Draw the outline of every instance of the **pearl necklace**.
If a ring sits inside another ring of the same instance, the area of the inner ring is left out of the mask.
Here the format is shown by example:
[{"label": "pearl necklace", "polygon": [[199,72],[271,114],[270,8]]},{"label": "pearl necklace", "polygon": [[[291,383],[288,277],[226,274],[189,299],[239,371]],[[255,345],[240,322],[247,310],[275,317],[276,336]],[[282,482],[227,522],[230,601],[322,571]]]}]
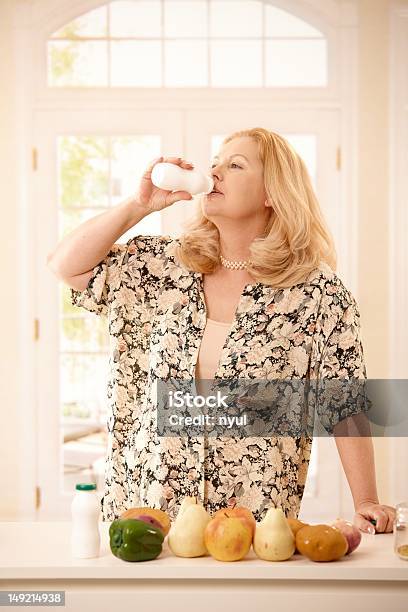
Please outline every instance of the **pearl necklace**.
[{"label": "pearl necklace", "polygon": [[225,259],[220,253],[221,264],[226,268],[231,269],[243,269],[247,268],[247,267],[250,262],[249,260],[245,261],[237,261],[229,260]]}]

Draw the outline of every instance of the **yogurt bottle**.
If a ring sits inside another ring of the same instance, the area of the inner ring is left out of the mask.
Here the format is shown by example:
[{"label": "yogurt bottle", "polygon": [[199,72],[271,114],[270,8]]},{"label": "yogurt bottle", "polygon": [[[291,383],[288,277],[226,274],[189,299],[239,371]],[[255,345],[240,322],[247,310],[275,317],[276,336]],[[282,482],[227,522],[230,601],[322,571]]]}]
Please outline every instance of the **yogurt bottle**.
[{"label": "yogurt bottle", "polygon": [[89,558],[98,557],[100,553],[100,536],[98,523],[100,512],[100,501],[97,494],[95,484],[87,483],[76,484],[76,491],[71,506],[71,515],[72,519],[71,528],[71,553],[74,558]]},{"label": "yogurt bottle", "polygon": [[154,185],[162,189],[174,191],[186,191],[192,195],[202,194],[203,193],[208,194],[214,189],[214,182],[211,176],[206,175],[196,168],[192,169],[186,169],[172,163],[160,162],[155,165],[151,173],[151,180]]}]

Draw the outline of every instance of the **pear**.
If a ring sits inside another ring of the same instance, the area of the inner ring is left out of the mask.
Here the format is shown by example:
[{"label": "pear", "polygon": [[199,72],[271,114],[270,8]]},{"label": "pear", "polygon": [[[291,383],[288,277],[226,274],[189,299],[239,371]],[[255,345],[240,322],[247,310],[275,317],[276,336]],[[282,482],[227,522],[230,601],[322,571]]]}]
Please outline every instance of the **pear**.
[{"label": "pear", "polygon": [[282,508],[269,508],[263,520],[256,526],[253,544],[254,551],[259,558],[270,561],[283,561],[288,559],[294,554],[295,548],[295,538],[284,514]]},{"label": "pear", "polygon": [[202,505],[197,503],[196,497],[185,497],[181,503],[176,519],[172,525],[168,538],[169,547],[174,555],[181,557],[199,557],[207,554],[207,549],[204,542],[204,532],[207,525],[212,518]]}]

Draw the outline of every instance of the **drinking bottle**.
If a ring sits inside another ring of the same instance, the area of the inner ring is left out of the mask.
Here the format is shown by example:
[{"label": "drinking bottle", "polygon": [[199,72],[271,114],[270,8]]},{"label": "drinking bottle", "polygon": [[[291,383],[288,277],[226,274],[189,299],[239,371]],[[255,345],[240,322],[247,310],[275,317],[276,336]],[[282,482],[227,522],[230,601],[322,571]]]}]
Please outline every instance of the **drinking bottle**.
[{"label": "drinking bottle", "polygon": [[151,181],[155,186],[165,190],[178,191],[186,191],[192,195],[202,194],[203,193],[207,194],[211,192],[214,187],[214,182],[211,176],[206,175],[196,168],[192,169],[185,169],[173,163],[162,162],[155,165],[151,173]]},{"label": "drinking bottle", "polygon": [[76,484],[76,491],[71,506],[71,515],[72,519],[71,530],[71,552],[73,557],[80,558],[87,558],[98,557],[100,552],[100,536],[98,522],[100,511],[100,504],[96,489],[96,485],[91,483],[81,484]]}]

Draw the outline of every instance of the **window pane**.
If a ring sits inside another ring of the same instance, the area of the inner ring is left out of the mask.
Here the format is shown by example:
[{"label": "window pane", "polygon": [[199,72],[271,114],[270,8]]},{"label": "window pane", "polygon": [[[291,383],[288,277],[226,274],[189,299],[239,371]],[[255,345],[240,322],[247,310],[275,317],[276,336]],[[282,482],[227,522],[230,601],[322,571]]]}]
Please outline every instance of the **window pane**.
[{"label": "window pane", "polygon": [[93,217],[109,209],[94,209],[90,208],[84,209],[72,209],[60,209],[59,214],[59,235],[61,239],[84,222]]},{"label": "window pane", "polygon": [[64,441],[62,451],[64,464],[63,487],[63,493],[68,493],[72,494],[75,490],[75,485],[79,482],[96,483],[98,494],[104,491],[104,476],[106,460],[107,434],[102,425],[79,423],[77,419],[65,419],[63,428],[61,428],[61,437]]},{"label": "window pane", "polygon": [[210,156],[208,160],[208,164],[209,170],[211,167],[211,162],[214,157],[219,154],[219,151],[223,141],[227,135],[227,134],[223,135],[212,135],[211,140],[211,149]]},{"label": "window pane", "polygon": [[260,41],[240,41],[213,41],[210,43],[211,47],[211,85],[219,87],[238,86],[249,86],[262,87],[262,50]]},{"label": "window pane", "polygon": [[[78,227],[82,223],[91,218],[109,209],[84,209],[80,210],[68,209],[64,209],[59,216],[59,234],[61,238]],[[144,218],[135,226],[118,238],[117,242],[123,243],[132,237],[137,234],[158,235],[162,234],[161,212],[154,212]],[[139,179],[134,173],[135,185],[137,185]],[[133,192],[128,191],[128,196]]]},{"label": "window pane", "polygon": [[278,37],[282,38],[297,37],[317,38],[322,37],[322,33],[304,21],[281,9],[265,4],[265,36],[270,37]]},{"label": "window pane", "polygon": [[128,136],[112,138],[112,163],[111,168],[112,178],[111,201],[114,206],[135,192],[140,181],[143,173],[150,161],[160,156],[161,152],[161,141],[160,136],[152,135],[136,135],[134,136]]},{"label": "window pane", "polygon": [[107,43],[103,41],[75,42],[71,41],[67,42],[63,41],[49,41],[48,46],[48,86],[81,86],[86,87],[107,85]]},{"label": "window pane", "polygon": [[110,3],[110,35],[114,37],[133,37],[137,38],[152,37],[161,37],[161,2],[157,0],[141,1],[137,1],[122,1]]},{"label": "window pane", "polygon": [[207,42],[203,41],[169,41],[165,43],[165,86],[170,87],[183,87],[206,86],[208,83],[208,67]]},{"label": "window pane", "polygon": [[320,87],[327,86],[327,49],[326,40],[288,40],[286,41],[265,41],[266,49],[266,86],[285,87]]},{"label": "window pane", "polygon": [[315,190],[316,192],[316,161],[317,163],[316,154],[317,140],[315,134],[285,134],[287,133],[281,135],[288,140],[292,146],[293,146],[304,162],[310,175]]},{"label": "window pane", "polygon": [[[69,315],[69,314],[73,315],[77,315],[80,311],[78,307],[72,305],[71,300],[71,292],[69,287],[62,282],[59,282],[59,304],[60,314]],[[97,318],[91,312],[90,316]],[[84,315],[87,313],[84,309]]]},{"label": "window pane", "polygon": [[211,169],[212,161],[215,156],[219,154],[219,151],[223,141],[226,138],[227,134],[223,135],[211,135],[210,152],[207,164],[208,173],[211,174]]},{"label": "window pane", "polygon": [[126,243],[130,239],[139,234],[146,235],[163,235],[161,216],[160,210],[155,212],[151,213],[142,219],[139,223],[129,230],[118,239],[116,243]]},{"label": "window pane", "polygon": [[125,41],[121,42],[112,42],[111,47],[111,82],[113,86],[124,86],[153,87],[160,86],[162,80],[161,41]]},{"label": "window pane", "polygon": [[87,37],[107,37],[107,7],[105,6],[90,11],[70,22],[54,33],[52,37],[64,38]]},{"label": "window pane", "polygon": [[103,415],[106,414],[108,362],[108,354],[95,355],[83,354],[72,355],[68,354],[60,354],[60,392],[63,417],[75,417],[97,421],[103,420]]},{"label": "window pane", "polygon": [[207,37],[207,2],[199,0],[193,2],[189,1],[182,1],[167,0],[164,4],[164,36],[181,38],[186,37]]},{"label": "window pane", "polygon": [[108,182],[109,172],[108,149],[108,140],[104,138],[88,136],[64,136],[57,139],[57,147],[59,178],[58,185],[58,204],[63,207],[78,206],[90,207],[95,206],[108,206]]},{"label": "window pane", "polygon": [[[91,11],[70,22],[53,34],[48,44],[48,85],[63,87],[259,87],[327,87],[327,42],[323,33],[303,20],[283,10],[257,0],[219,0],[210,3],[203,0],[125,0],[120,0]],[[126,40],[96,41],[77,41],[79,37],[102,37],[117,38],[155,38],[159,40]],[[264,71],[261,42],[254,39],[265,37],[265,67]],[[208,83],[208,52],[211,57],[211,83]],[[191,39],[210,36],[210,51],[207,46],[208,40],[195,41]],[[166,38],[190,39],[190,43],[179,40],[165,42]],[[72,40],[54,40],[58,35]],[[235,44],[226,38],[238,38]],[[111,64],[108,77],[108,60]],[[263,83],[263,71],[267,77]]]},{"label": "window pane", "polygon": [[107,352],[109,348],[108,331],[107,322],[106,318],[92,316],[84,316],[80,314],[73,317],[66,317],[60,320],[60,351],[96,351]]},{"label": "window pane", "polygon": [[253,37],[262,35],[262,3],[254,0],[252,1],[238,0],[234,2],[222,1],[210,3],[210,37]]}]

